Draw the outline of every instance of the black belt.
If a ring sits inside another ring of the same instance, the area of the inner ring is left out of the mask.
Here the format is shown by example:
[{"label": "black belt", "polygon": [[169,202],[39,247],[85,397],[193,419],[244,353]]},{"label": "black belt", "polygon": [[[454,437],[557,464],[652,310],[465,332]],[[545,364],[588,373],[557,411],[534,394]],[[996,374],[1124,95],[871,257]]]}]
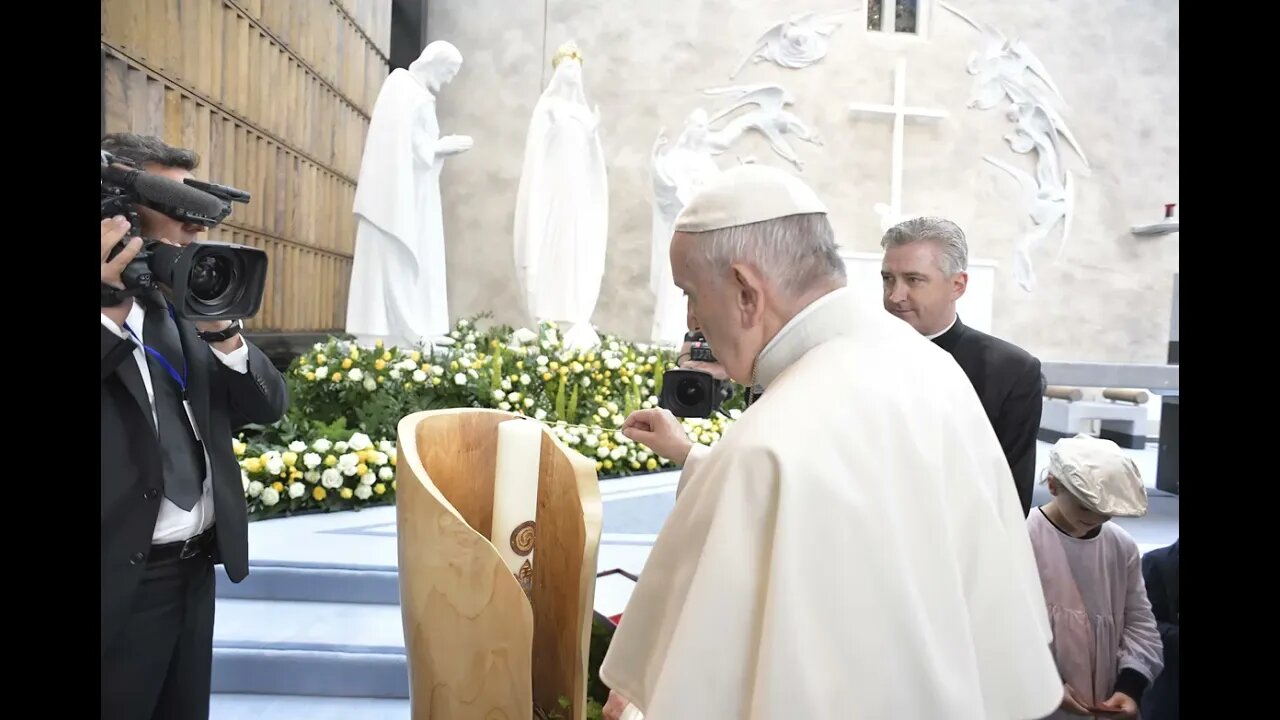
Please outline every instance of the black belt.
[{"label": "black belt", "polygon": [[215,527],[210,527],[209,529],[196,536],[183,541],[151,546],[148,561],[149,565],[164,564],[188,560],[211,552],[215,541]]}]

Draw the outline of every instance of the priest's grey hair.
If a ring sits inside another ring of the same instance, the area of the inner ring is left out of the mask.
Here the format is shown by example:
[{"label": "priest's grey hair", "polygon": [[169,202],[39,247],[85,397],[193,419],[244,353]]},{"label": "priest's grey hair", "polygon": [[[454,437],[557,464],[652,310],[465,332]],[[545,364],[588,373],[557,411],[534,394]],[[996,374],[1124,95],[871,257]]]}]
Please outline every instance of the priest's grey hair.
[{"label": "priest's grey hair", "polygon": [[735,263],[745,262],[753,266],[773,282],[781,293],[794,297],[826,281],[846,279],[846,269],[835,242],[833,229],[824,213],[809,213],[788,216],[754,223],[697,233],[696,256],[714,270],[723,272]]},{"label": "priest's grey hair", "polygon": [[932,242],[941,249],[940,269],[948,277],[967,270],[968,249],[964,233],[961,228],[952,221],[936,217],[919,217],[905,221],[894,226],[885,233],[881,241],[881,247],[885,250],[915,242]]}]

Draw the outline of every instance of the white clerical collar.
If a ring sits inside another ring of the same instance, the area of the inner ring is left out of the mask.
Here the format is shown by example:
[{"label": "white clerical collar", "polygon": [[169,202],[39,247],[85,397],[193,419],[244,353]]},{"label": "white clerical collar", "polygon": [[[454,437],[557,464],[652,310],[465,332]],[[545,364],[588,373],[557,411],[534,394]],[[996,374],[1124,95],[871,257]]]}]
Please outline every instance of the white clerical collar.
[{"label": "white clerical collar", "polygon": [[949,325],[944,329],[936,333],[926,336],[926,339],[933,340],[949,332],[955,324],[958,319],[958,315],[955,315]]},{"label": "white clerical collar", "polygon": [[[838,288],[818,298],[802,309],[782,327],[779,331],[766,345],[757,357],[756,363],[757,367],[778,344],[780,340],[800,324],[803,319],[831,301],[848,295],[848,286]],[[757,385],[756,390],[763,390]]]}]

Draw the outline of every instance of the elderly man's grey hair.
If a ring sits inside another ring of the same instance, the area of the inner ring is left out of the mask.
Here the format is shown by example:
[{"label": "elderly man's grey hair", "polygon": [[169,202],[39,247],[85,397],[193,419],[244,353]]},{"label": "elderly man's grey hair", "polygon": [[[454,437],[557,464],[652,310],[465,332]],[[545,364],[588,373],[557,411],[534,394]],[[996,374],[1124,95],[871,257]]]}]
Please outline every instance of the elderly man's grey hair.
[{"label": "elderly man's grey hair", "polygon": [[795,297],[823,282],[846,279],[846,269],[835,242],[833,230],[824,212],[788,216],[754,223],[698,233],[693,254],[715,271],[723,271],[735,263],[745,262],[753,266],[774,283],[780,293]]},{"label": "elderly man's grey hair", "polygon": [[932,242],[942,251],[940,259],[940,268],[947,277],[967,270],[968,249],[964,233],[954,222],[939,217],[919,217],[902,222],[889,229],[882,238],[881,247],[885,250],[914,242]]}]

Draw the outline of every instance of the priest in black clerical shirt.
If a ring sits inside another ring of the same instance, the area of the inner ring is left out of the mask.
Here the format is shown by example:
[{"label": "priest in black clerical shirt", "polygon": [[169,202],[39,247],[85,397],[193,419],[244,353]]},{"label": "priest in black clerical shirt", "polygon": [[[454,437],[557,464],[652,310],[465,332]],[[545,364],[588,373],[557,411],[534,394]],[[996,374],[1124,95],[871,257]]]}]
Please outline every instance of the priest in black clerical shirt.
[{"label": "priest in black clerical shirt", "polygon": [[966,292],[968,251],[964,233],[955,223],[941,218],[922,217],[906,221],[888,229],[880,244],[886,251],[882,262],[883,300],[885,309],[905,321],[952,355],[973,384],[1007,458],[1025,516],[1031,507],[1036,459],[1036,439],[1040,424],[1044,383],[1039,360],[1017,346],[964,325],[956,313],[956,301]]}]

